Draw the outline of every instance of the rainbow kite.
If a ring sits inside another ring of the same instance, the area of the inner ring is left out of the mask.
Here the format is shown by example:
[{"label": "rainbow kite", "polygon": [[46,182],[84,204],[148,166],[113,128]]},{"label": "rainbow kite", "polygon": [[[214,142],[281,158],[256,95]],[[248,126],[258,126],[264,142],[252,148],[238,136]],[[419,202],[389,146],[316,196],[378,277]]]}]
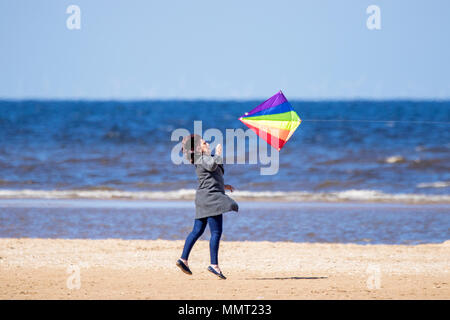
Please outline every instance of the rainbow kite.
[{"label": "rainbow kite", "polygon": [[246,113],[238,119],[255,132],[259,136],[265,140],[269,144],[279,151],[289,139],[300,124],[301,120],[281,91],[279,92],[249,112]]}]

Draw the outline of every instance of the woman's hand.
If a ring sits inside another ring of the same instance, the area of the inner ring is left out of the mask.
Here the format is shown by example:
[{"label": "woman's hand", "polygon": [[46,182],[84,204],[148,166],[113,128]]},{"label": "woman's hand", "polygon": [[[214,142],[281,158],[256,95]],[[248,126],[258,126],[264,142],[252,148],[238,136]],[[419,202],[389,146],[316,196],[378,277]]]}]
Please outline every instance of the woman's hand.
[{"label": "woman's hand", "polygon": [[224,185],[225,190],[230,190],[232,193],[234,191],[234,187],[230,185]]},{"label": "woman's hand", "polygon": [[221,156],[222,152],[222,145],[220,144],[218,144],[215,149],[215,154],[219,156]]}]

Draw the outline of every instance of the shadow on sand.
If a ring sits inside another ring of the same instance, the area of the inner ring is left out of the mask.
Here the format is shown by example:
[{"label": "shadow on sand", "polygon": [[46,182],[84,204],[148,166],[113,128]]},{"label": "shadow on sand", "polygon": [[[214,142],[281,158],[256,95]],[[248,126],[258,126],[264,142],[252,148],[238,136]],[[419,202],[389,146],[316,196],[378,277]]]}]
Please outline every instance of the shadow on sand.
[{"label": "shadow on sand", "polygon": [[246,280],[309,280],[322,279],[326,279],[329,277],[276,277],[272,278],[251,278]]}]

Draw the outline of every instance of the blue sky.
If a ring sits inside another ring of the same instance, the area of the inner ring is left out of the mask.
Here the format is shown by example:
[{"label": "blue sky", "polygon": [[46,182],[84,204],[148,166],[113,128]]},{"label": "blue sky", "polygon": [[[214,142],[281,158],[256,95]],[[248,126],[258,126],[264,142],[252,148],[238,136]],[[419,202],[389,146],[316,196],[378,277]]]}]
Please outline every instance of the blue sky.
[{"label": "blue sky", "polygon": [[[450,99],[450,18],[450,1],[363,0],[269,1],[258,0],[222,1],[204,0],[162,1],[40,0],[0,0],[0,98],[15,99],[41,98],[75,99],[266,99],[281,88],[289,99],[353,99],[357,98],[378,99],[404,98],[411,99]],[[81,30],[70,30],[65,26],[68,15],[65,10],[72,3],[81,8]],[[366,8],[373,4],[381,8],[381,30],[368,30]]]}]

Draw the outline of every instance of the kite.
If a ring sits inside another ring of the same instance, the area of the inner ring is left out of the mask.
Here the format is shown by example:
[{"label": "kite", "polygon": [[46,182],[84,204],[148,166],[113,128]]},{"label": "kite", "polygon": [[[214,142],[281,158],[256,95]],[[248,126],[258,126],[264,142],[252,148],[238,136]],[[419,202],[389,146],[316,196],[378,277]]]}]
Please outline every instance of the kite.
[{"label": "kite", "polygon": [[300,124],[301,120],[281,91],[279,92],[249,112],[246,112],[239,120],[252,130],[269,144],[279,151],[289,139]]}]

